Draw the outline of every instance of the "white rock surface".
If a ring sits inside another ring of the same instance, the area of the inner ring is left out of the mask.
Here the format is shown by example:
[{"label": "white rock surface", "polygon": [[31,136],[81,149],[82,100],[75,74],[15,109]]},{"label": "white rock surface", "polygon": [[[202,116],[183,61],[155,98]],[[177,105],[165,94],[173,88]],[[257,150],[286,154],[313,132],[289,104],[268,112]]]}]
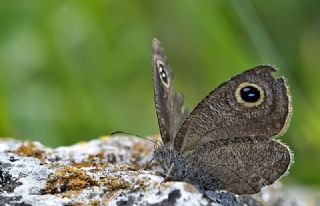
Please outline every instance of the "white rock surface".
[{"label": "white rock surface", "polygon": [[213,205],[217,206],[224,205],[298,205],[273,187],[264,189],[260,194],[249,196],[239,196],[224,192],[216,192],[208,191],[209,199],[195,189],[192,185],[182,182],[163,182],[163,177],[156,172],[160,169],[154,164],[148,171],[143,169],[152,157],[153,147],[152,143],[143,139],[121,136],[112,137],[106,137],[65,147],[61,147],[54,149],[48,148],[37,142],[26,142],[10,139],[0,140],[0,205],[15,205],[24,206],[31,205],[40,206],[101,205],[121,206],[134,205],[156,206],[167,205],[175,205],[179,206],[190,205]]}]

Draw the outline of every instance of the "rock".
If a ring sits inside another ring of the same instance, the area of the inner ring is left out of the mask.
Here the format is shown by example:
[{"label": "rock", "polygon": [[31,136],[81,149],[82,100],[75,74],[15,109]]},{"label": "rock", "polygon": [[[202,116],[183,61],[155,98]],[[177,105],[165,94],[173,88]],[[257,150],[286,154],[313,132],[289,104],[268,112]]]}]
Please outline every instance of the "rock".
[{"label": "rock", "polygon": [[104,137],[87,142],[82,142],[71,146],[52,149],[44,146],[38,142],[21,141],[10,139],[0,140],[0,205],[16,205],[22,206],[33,205],[37,206],[82,205],[109,205],[113,206],[140,205],[150,206],[171,205],[215,205],[297,205],[294,201],[283,195],[277,186],[265,188],[258,194],[254,195],[240,196],[225,192],[208,191],[206,194],[202,194],[192,185],[182,182],[163,182],[164,179],[160,173],[161,169],[155,163],[151,164],[148,170],[144,169],[151,159],[154,145],[151,141],[147,141],[143,139],[123,136]]}]

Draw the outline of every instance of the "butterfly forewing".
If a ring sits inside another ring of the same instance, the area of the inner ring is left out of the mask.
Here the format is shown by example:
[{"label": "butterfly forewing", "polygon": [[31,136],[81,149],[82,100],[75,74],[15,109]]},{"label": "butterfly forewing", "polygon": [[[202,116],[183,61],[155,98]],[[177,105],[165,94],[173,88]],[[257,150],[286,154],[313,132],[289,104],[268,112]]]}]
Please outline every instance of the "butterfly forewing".
[{"label": "butterfly forewing", "polygon": [[158,40],[154,39],[152,45],[152,70],[154,86],[154,93],[156,112],[161,136],[164,143],[172,142],[172,141],[178,130],[182,122],[185,118],[187,114],[187,110],[183,108],[183,95],[175,91],[173,85],[173,76],[162,49]]},{"label": "butterfly forewing", "polygon": [[285,80],[282,78],[276,79],[270,74],[276,69],[269,65],[262,65],[246,71],[236,76],[225,82],[214,90],[200,102],[183,123],[178,132],[174,141],[174,146],[175,150],[182,152],[190,150],[202,143],[215,140],[236,137],[259,137],[270,138],[283,132],[287,126],[290,118],[290,101]]}]

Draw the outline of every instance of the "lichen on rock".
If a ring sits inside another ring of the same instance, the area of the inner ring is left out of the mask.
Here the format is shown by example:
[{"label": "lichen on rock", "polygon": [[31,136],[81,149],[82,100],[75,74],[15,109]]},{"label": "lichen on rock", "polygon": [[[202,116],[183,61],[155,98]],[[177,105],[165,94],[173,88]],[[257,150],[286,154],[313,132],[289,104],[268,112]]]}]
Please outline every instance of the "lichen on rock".
[{"label": "lichen on rock", "polygon": [[[38,142],[27,142],[10,139],[0,140],[0,205],[26,205],[44,206],[55,205],[59,206],[70,205],[113,205],[117,206],[138,205],[158,206],[165,205],[264,205],[275,202],[279,205],[291,205],[292,201],[273,187],[266,188],[259,194],[247,196],[239,196],[226,192],[209,191],[208,194],[202,194],[192,185],[182,182],[163,182],[164,178],[156,172],[161,169],[154,163],[148,170],[143,169],[151,159],[154,146],[152,142],[139,138],[122,136],[104,137],[87,142],[83,142],[66,147],[59,147],[54,149],[46,147]],[[270,195],[277,198],[270,201]]]}]

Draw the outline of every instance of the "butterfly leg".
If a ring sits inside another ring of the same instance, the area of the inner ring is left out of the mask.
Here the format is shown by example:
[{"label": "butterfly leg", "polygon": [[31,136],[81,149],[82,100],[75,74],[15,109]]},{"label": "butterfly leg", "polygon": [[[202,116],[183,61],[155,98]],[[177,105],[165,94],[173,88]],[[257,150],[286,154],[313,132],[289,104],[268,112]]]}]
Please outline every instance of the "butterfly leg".
[{"label": "butterfly leg", "polygon": [[165,176],[163,181],[161,182],[164,183],[170,179],[172,177],[171,174],[175,165],[176,164],[172,163],[166,175]]},{"label": "butterfly leg", "polygon": [[[166,169],[165,166],[163,164],[164,161],[161,161],[157,160],[157,161],[163,170],[165,172],[156,171],[156,174],[163,177],[164,178],[166,178],[167,174],[165,171],[167,171],[167,167]],[[156,158],[154,158],[147,164],[149,164]],[[147,169],[147,167],[144,168]]]},{"label": "butterfly leg", "polygon": [[157,160],[157,161],[163,170],[164,171],[166,171],[166,169],[163,164],[164,163],[163,159],[162,161]]}]

